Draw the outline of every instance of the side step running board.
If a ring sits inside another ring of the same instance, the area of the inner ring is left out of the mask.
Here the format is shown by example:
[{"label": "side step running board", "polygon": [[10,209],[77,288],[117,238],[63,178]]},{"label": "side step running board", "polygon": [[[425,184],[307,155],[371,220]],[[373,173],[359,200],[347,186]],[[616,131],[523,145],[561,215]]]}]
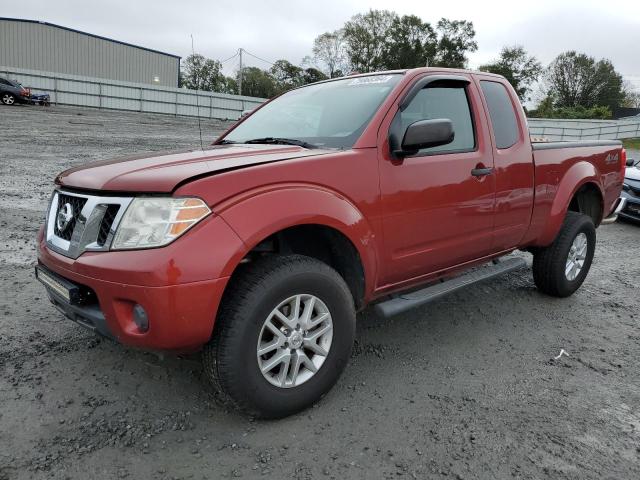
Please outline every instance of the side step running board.
[{"label": "side step running board", "polygon": [[481,267],[469,273],[430,286],[420,290],[398,295],[388,300],[376,304],[375,308],[378,313],[385,317],[389,317],[423,305],[469,286],[510,272],[526,266],[526,261],[522,258],[511,258],[506,260],[492,263],[485,267]]}]

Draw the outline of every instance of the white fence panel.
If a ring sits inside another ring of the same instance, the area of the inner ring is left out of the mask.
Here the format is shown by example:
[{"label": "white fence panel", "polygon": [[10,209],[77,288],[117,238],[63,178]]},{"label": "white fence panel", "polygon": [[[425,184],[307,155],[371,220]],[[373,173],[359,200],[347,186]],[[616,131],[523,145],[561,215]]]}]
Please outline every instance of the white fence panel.
[{"label": "white fence panel", "polygon": [[553,119],[528,119],[529,129],[531,135],[535,137],[542,137],[552,141],[594,140],[636,138],[640,137],[640,119],[620,120],[575,120]]},{"label": "white fence panel", "polygon": [[198,92],[191,90],[132,83],[96,78],[20,69],[0,66],[0,75],[16,80],[36,93],[50,93],[51,103],[79,106],[179,115],[195,116],[233,120],[238,119],[244,110],[250,110],[262,104],[266,99],[209,92]]}]

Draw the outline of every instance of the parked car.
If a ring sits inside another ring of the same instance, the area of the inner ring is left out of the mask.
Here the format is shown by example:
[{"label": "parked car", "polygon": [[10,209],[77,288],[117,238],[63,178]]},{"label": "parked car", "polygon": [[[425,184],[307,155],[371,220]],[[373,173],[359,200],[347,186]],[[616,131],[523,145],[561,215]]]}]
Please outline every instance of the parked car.
[{"label": "parked car", "polygon": [[44,94],[31,94],[30,99],[31,103],[33,104],[37,104],[43,106],[50,106],[50,95],[46,93],[42,93]]},{"label": "parked car", "polygon": [[595,250],[596,229],[617,206],[625,168],[625,152],[619,141],[530,143],[525,116],[515,91],[502,76],[451,69],[422,68],[332,79],[289,91],[243,117],[207,149],[114,160],[75,167],[57,176],[44,227],[39,230],[36,276],[45,286],[52,303],[69,318],[123,344],[148,349],[203,352],[204,372],[228,403],[260,417],[283,417],[310,406],[333,386],[348,362],[355,335],[356,312],[373,303],[380,315],[392,316],[473,284],[527,265],[522,257],[499,259],[517,249],[533,253],[533,279],[540,292],[562,298],[575,293],[587,276]]},{"label": "parked car", "polygon": [[629,160],[626,170],[620,204],[617,209],[617,213],[620,218],[629,220],[640,221],[640,161]]},{"label": "parked car", "polygon": [[31,94],[30,90],[25,88],[17,82],[15,81],[4,78],[0,78],[0,99],[4,105],[13,105],[17,103],[31,103],[30,98]]}]

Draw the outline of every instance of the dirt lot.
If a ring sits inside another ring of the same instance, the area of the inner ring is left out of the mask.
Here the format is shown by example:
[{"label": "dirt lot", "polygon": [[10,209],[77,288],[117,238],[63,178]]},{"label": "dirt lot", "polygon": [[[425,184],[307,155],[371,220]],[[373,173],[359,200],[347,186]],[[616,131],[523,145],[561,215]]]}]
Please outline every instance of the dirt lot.
[{"label": "dirt lot", "polygon": [[[595,262],[584,286],[573,298],[561,300],[544,297],[535,290],[529,269],[436,302],[428,307],[387,321],[368,311],[361,315],[353,359],[338,385],[312,409],[291,418],[272,422],[257,421],[219,408],[205,388],[197,355],[179,358],[135,351],[98,338],[67,320],[47,302],[43,288],[33,280],[34,238],[42,221],[55,173],[73,165],[121,154],[198,145],[197,123],[193,119],[57,108],[0,107],[0,292],[0,479],[203,478],[433,478],[488,479],[503,478],[640,479],[640,296],[639,225],[617,224],[599,229]],[[203,122],[206,140],[223,127],[220,122]],[[554,360],[562,348],[569,354]]]}]

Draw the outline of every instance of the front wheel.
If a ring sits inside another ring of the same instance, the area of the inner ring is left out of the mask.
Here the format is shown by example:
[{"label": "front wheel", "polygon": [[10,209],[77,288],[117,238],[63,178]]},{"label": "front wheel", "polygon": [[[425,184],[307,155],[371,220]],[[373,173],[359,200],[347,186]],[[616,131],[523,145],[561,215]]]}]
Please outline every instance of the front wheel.
[{"label": "front wheel", "polygon": [[277,418],[292,414],[311,405],[333,386],[348,362],[355,334],[355,311],[353,299],[348,287],[340,275],[329,266],[313,258],[297,255],[266,257],[248,265],[233,278],[223,299],[213,339],[205,348],[203,355],[204,370],[221,397],[248,413],[265,418]]},{"label": "front wheel", "polygon": [[15,97],[13,94],[9,93],[3,93],[1,99],[2,97],[2,103],[6,105],[14,105],[15,103]]},{"label": "front wheel", "polygon": [[595,227],[591,218],[586,215],[570,211],[567,215],[560,231],[553,243],[547,247],[534,252],[533,269],[534,282],[539,290],[549,295],[559,297],[567,297],[574,293],[583,283],[589,271],[594,255],[596,240]]}]

